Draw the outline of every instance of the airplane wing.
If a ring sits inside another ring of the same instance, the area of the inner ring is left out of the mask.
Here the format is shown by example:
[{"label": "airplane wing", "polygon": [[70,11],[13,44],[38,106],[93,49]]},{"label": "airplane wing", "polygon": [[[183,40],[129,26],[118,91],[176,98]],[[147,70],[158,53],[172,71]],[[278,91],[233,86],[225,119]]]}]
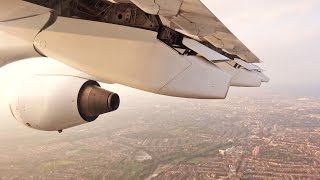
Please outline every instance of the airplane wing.
[{"label": "airplane wing", "polygon": [[0,47],[2,54],[2,64],[6,64],[24,57],[45,56],[55,59],[104,81],[117,83],[154,93],[178,97],[216,99],[225,98],[230,86],[257,87],[263,82],[268,82],[269,78],[262,73],[262,69],[250,63],[259,63],[260,59],[251,52],[200,0],[157,0],[153,1],[143,0],[94,0],[90,1],[82,0],[54,0],[50,1],[32,0],[15,0],[9,1],[1,0],[0,25],[0,35],[7,38],[11,37],[10,43],[15,42],[9,49],[7,45]]},{"label": "airplane wing", "polygon": [[[162,19],[166,19],[162,22],[167,22],[167,26],[195,39],[208,44],[206,45],[219,49],[221,53],[229,54],[230,57],[237,57],[249,63],[259,63],[260,61],[258,57],[253,53],[231,32],[200,0],[184,0],[179,2],[175,11],[169,11],[170,9],[166,11],[164,9],[169,8],[173,6],[178,4],[173,1],[167,1],[166,5],[163,1],[157,1],[165,4],[162,10],[161,3],[158,3],[162,11],[158,12]],[[148,1],[138,1],[141,3],[135,3],[140,7],[147,12],[152,12],[152,8],[149,6],[146,7],[143,3],[145,3]]]},{"label": "airplane wing", "polygon": [[8,106],[13,117],[28,127],[41,130],[62,132],[63,129],[94,121],[99,115],[117,110],[120,102],[119,96],[115,93],[102,89],[96,80],[108,83],[117,83],[150,92],[164,95],[188,98],[211,99],[222,99],[226,97],[230,86],[249,87],[257,87],[270,80],[257,65],[261,61],[199,0],[47,0],[0,0],[0,67],[22,59],[42,56],[54,59],[68,66],[57,66],[49,65],[42,69],[43,73],[25,78],[12,90],[13,94]]}]

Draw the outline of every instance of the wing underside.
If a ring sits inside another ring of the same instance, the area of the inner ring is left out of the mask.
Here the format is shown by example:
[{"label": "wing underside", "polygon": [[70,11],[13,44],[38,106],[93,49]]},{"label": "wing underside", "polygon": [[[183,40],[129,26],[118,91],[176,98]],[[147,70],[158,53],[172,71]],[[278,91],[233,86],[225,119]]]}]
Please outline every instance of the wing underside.
[{"label": "wing underside", "polygon": [[195,39],[206,42],[228,54],[239,57],[238,58],[250,63],[258,63],[260,62],[259,58],[255,55],[221,22],[200,0],[157,0],[152,3],[150,1],[140,0],[132,0],[132,2],[147,12],[159,15],[165,24],[167,26]]},{"label": "wing underside", "polygon": [[[251,63],[257,63],[261,61],[199,0],[115,0],[111,1],[101,0],[94,0],[89,2],[84,0],[55,0],[51,1],[29,0],[25,1],[15,0],[9,1],[1,0],[0,13],[0,36],[9,35],[24,42],[22,47],[25,52],[18,56],[9,53],[6,57],[0,57],[1,61],[8,63],[16,60],[26,54],[26,57],[41,55],[53,58],[100,79],[105,82],[113,82],[155,93],[174,96],[193,98],[225,98],[230,86],[258,87],[263,82],[268,82],[269,78],[262,73],[262,69]],[[6,47],[0,45],[0,51],[6,51]],[[12,12],[5,9],[10,7],[14,7]],[[15,45],[21,48],[21,41]]]}]

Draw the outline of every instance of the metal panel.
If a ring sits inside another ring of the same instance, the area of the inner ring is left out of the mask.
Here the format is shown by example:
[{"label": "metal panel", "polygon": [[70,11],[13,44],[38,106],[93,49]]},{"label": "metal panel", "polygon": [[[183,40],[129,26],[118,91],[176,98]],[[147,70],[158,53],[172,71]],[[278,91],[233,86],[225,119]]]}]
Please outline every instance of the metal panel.
[{"label": "metal panel", "polygon": [[182,0],[131,0],[131,2],[132,2],[144,11],[150,14],[156,15],[169,16],[176,16],[178,13],[180,9],[181,3],[182,5]]},{"label": "metal panel", "polygon": [[171,96],[187,97],[205,99],[224,99],[226,96],[229,89],[231,77],[230,75],[202,57],[192,56],[187,57],[193,64],[173,79],[161,89],[160,94],[173,95]]},{"label": "metal panel", "polygon": [[41,56],[34,50],[33,42],[35,37],[48,21],[50,17],[51,13],[47,13],[41,15],[20,19],[10,21],[0,22],[0,67],[10,63],[16,61],[27,58]]},{"label": "metal panel", "polygon": [[15,20],[28,17],[35,16],[49,12],[51,10],[47,8],[33,4],[20,0],[0,0],[0,22]]},{"label": "metal panel", "polygon": [[240,59],[235,59],[234,61],[243,67],[248,70],[258,70],[260,69],[256,66],[250,63],[248,63]]},{"label": "metal panel", "polygon": [[217,61],[221,60],[226,61],[224,60],[229,60],[228,58],[215,51],[200,43],[199,42],[192,39],[186,38],[183,39],[183,44],[194,51],[198,53],[205,58],[210,61]]},{"label": "metal panel", "polygon": [[230,84],[230,86],[245,87],[259,87],[261,84],[261,82],[266,82],[270,79],[268,77],[263,74],[259,72],[254,70],[252,71],[246,69],[240,68],[241,69],[235,68],[231,64],[231,62],[219,62],[215,63],[218,67],[222,69],[226,72],[230,74],[232,76]]}]

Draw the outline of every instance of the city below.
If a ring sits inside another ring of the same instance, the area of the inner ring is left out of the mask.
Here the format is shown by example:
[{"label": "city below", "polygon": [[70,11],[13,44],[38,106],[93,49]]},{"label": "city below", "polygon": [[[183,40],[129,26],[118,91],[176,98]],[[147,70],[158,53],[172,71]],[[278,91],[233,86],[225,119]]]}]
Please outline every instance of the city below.
[{"label": "city below", "polygon": [[[149,98],[154,95],[149,95],[145,98],[140,98],[126,105],[117,112],[107,115],[92,123],[67,130],[60,134],[56,133],[40,132],[15,124],[16,128],[1,128],[0,137],[0,179],[149,179],[191,179],[320,179],[320,99],[288,97],[272,95],[245,97],[231,97],[226,100],[193,100],[163,97]],[[139,105],[134,105],[139,100]]]}]

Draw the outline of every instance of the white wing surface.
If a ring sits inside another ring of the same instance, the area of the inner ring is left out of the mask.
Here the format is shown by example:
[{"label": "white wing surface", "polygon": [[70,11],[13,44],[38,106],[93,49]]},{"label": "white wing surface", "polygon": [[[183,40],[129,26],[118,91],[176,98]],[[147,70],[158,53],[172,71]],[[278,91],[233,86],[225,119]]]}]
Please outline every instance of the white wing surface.
[{"label": "white wing surface", "polygon": [[268,78],[262,73],[262,69],[250,63],[260,63],[259,59],[199,0],[115,0],[111,1],[103,0],[55,0],[51,1],[31,0],[24,1],[16,0],[9,1],[1,0],[0,25],[0,35],[4,41],[16,42],[8,47],[5,42],[1,42],[0,49],[1,54],[0,60],[2,65],[24,58],[39,56],[46,56],[57,60],[93,76],[104,82],[112,82],[159,94],[181,97],[215,99],[225,98],[230,86],[258,87],[263,82],[269,82]]}]

